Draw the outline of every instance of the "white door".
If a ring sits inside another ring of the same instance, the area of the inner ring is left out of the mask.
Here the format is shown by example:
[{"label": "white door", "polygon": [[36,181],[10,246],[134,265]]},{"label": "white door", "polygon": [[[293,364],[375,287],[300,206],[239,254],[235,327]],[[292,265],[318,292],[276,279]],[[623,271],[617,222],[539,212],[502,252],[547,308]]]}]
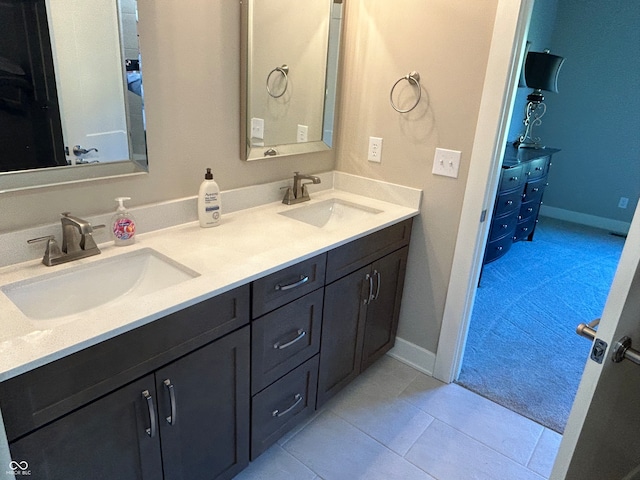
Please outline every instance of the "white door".
[{"label": "white door", "polygon": [[551,479],[583,480],[596,479],[601,480],[640,479],[640,366],[627,359],[615,364],[612,357],[616,343],[625,336],[631,339],[633,348],[640,350],[640,205],[636,210],[603,313],[596,338],[607,343],[604,359],[601,364],[591,359],[587,361],[583,375],[556,460]]}]

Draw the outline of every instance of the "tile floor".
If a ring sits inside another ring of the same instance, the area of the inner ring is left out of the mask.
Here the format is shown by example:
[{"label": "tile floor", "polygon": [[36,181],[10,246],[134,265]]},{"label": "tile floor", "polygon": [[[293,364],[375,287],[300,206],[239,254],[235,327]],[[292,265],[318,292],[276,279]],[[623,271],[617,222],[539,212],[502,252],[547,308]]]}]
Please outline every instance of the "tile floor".
[{"label": "tile floor", "polygon": [[467,390],[456,384],[444,384],[386,355],[316,413],[312,419],[286,435],[237,476],[234,480],[393,480],[433,479],[442,480],[538,480],[548,478],[561,439],[560,435]]}]

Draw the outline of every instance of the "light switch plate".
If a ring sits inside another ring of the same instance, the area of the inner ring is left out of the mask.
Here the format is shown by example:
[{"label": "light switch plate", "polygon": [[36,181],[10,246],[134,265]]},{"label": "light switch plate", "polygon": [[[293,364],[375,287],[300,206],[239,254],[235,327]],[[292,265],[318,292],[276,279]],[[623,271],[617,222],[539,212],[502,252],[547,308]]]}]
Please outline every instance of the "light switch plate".
[{"label": "light switch plate", "polygon": [[458,178],[458,174],[460,165],[461,152],[459,151],[444,149],[440,148],[436,148],[432,173],[436,175],[441,175],[456,178]]},{"label": "light switch plate", "polygon": [[264,139],[264,119],[255,117],[251,118],[251,137],[257,139]]}]

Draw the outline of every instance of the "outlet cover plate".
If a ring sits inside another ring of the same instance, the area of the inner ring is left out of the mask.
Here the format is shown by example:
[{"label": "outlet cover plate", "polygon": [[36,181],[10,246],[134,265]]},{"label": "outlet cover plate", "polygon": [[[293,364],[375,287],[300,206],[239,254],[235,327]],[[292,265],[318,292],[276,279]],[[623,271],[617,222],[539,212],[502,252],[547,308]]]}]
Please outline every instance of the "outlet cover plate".
[{"label": "outlet cover plate", "polygon": [[369,137],[368,160],[371,162],[375,162],[380,163],[382,154],[382,145],[383,139],[379,137]]},{"label": "outlet cover plate", "polygon": [[460,165],[461,152],[459,151],[444,149],[440,148],[436,148],[432,173],[436,175],[441,175],[454,178],[458,178],[458,174]]}]

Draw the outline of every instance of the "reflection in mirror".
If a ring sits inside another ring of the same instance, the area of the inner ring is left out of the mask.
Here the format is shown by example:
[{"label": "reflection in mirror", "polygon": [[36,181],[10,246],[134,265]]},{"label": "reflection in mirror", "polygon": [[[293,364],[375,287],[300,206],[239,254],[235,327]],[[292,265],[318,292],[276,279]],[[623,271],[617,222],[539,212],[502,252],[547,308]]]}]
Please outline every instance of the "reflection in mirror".
[{"label": "reflection in mirror", "polygon": [[326,150],[332,147],[333,128],[342,15],[342,0],[243,0],[243,34],[241,80],[241,155],[248,160]]},{"label": "reflection in mirror", "polygon": [[136,0],[8,0],[0,4],[0,22],[4,27],[0,37],[0,166],[0,192],[145,171],[147,166],[143,93],[137,30],[138,13]]}]

